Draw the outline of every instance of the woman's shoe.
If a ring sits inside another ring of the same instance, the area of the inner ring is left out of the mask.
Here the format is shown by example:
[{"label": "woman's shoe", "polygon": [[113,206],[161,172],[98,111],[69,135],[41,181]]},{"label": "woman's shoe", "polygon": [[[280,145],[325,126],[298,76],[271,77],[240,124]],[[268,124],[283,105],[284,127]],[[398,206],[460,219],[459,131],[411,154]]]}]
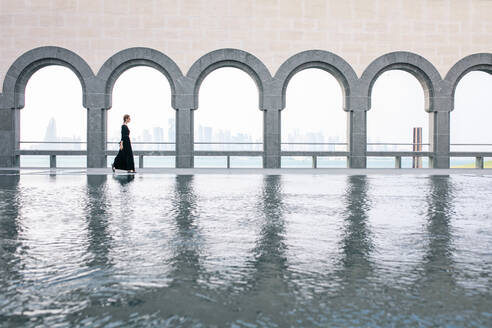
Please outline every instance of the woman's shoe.
[{"label": "woman's shoe", "polygon": [[113,164],[112,163],[112,168],[111,166],[113,173],[115,172],[115,168]]}]

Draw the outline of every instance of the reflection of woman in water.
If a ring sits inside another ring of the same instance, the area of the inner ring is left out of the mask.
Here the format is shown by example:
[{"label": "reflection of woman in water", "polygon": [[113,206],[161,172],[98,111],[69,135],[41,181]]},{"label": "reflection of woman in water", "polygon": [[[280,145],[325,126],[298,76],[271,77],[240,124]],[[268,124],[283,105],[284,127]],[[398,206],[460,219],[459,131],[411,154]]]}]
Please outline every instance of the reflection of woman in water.
[{"label": "reflection of woman in water", "polygon": [[123,117],[123,123],[121,131],[121,140],[119,146],[119,151],[112,165],[113,173],[117,169],[125,170],[135,173],[134,161],[132,149],[130,139],[129,137],[130,131],[127,125],[131,120],[129,115],[125,114]]}]

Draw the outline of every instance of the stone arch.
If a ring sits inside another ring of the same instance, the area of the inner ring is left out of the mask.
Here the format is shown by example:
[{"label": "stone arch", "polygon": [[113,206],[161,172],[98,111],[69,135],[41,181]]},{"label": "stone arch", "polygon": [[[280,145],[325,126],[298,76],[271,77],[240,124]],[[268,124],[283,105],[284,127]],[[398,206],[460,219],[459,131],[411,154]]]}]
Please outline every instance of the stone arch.
[{"label": "stone arch", "polygon": [[164,54],[154,49],[140,47],[136,47],[123,50],[110,57],[102,66],[97,75],[97,86],[98,92],[96,92],[94,102],[100,102],[103,108],[111,109],[112,103],[112,93],[115,82],[122,73],[131,68],[139,66],[145,66],[154,68],[163,74],[169,82],[171,88],[172,100],[172,107],[177,109],[177,95],[185,93],[182,86],[183,74],[175,62],[170,58]]},{"label": "stone arch", "polygon": [[271,79],[271,75],[266,66],[255,56],[247,52],[236,49],[220,49],[208,53],[198,59],[190,68],[186,76],[188,82],[189,92],[194,96],[190,100],[192,109],[198,109],[198,97],[201,84],[207,75],[218,68],[227,67],[232,67],[240,69],[248,74],[254,81],[258,87],[259,95],[259,108],[262,110],[266,109],[265,97],[268,93],[267,89]]},{"label": "stone arch", "polygon": [[350,109],[350,100],[356,86],[358,79],[356,74],[352,67],[342,58],[330,52],[321,50],[308,50],[293,55],[282,64],[274,76],[273,89],[274,94],[280,99],[279,109],[284,109],[286,105],[286,89],[291,78],[297,73],[305,69],[312,68],[316,68],[324,70],[333,75],[340,85],[342,90],[344,100],[343,105],[344,110],[347,111]]},{"label": "stone arch", "polygon": [[492,53],[477,53],[465,57],[460,60],[455,64],[451,68],[446,75],[444,81],[447,87],[446,94],[449,98],[450,102],[450,110],[454,109],[454,103],[455,91],[458,84],[461,79],[468,73],[474,71],[480,71],[492,74]]},{"label": "stone arch", "polygon": [[425,109],[428,113],[434,111],[434,98],[439,91],[441,83],[441,77],[438,71],[428,60],[421,56],[413,53],[400,51],[389,53],[379,57],[372,62],[364,71],[360,79],[360,91],[362,97],[367,97],[367,101],[364,102],[365,110],[371,109],[371,94],[374,83],[381,74],[389,70],[403,70],[413,75],[420,83],[424,89],[425,103]]},{"label": "stone arch", "polygon": [[3,87],[4,107],[20,109],[24,107],[25,101],[25,88],[30,78],[35,72],[44,67],[52,65],[59,65],[69,68],[78,78],[82,86],[83,98],[83,105],[87,108],[88,96],[91,88],[91,84],[94,77],[94,73],[85,60],[73,52],[64,48],[51,46],[46,46],[33,49],[22,54],[10,67],[4,79]]}]

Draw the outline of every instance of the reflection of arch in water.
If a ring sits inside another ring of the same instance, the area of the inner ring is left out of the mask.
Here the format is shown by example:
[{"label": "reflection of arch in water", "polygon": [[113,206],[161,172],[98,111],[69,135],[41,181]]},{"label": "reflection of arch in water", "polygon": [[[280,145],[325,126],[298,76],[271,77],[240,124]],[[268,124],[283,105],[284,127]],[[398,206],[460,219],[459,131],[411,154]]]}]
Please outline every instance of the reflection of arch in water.
[{"label": "reflection of arch in water", "polygon": [[88,250],[93,256],[87,264],[89,266],[104,266],[111,265],[111,260],[109,256],[112,246],[112,237],[109,231],[109,224],[108,220],[110,215],[108,212],[110,202],[107,193],[107,175],[87,175],[87,185],[85,209],[88,231]]},{"label": "reflection of arch in water", "polygon": [[[454,277],[453,242],[453,236],[451,222],[454,213],[453,206],[454,190],[450,176],[431,176],[429,179],[430,184],[428,197],[427,222],[427,236],[428,240],[427,249],[422,263],[423,269],[422,274],[424,275],[419,279],[419,283],[425,282],[432,284],[437,281],[439,285],[455,286],[456,282]],[[442,287],[437,288],[442,289]]]},{"label": "reflection of arch in water", "polygon": [[204,269],[201,262],[202,244],[202,237],[196,223],[197,217],[197,199],[194,189],[194,176],[188,175],[177,175],[175,181],[175,188],[172,200],[173,215],[175,223],[175,240],[173,242],[174,255],[170,261],[172,268],[170,275],[172,280],[172,284],[179,284],[183,282],[187,283],[186,288],[190,288],[197,285],[199,278],[204,274]]},{"label": "reflection of arch in water", "polygon": [[345,201],[346,206],[345,219],[345,226],[341,243],[342,256],[339,273],[342,281],[346,282],[346,286],[353,287],[352,279],[364,279],[372,273],[373,269],[373,264],[370,258],[374,249],[374,245],[368,221],[368,212],[370,209],[370,202],[368,196],[368,192],[369,184],[366,176],[348,176],[348,182]]},{"label": "reflection of arch in water", "polygon": [[[282,197],[282,187],[281,176],[265,176],[262,189],[258,199],[257,210],[261,226],[255,247],[251,250],[252,254],[250,262],[251,272],[243,279],[246,281],[245,290],[239,297],[237,307],[243,309],[241,316],[246,321],[254,322],[260,313],[267,317],[286,312],[295,308],[295,297],[291,295],[289,283],[285,238],[284,203]],[[287,325],[288,318],[280,317],[274,320],[283,322]]]},{"label": "reflection of arch in water", "polygon": [[21,191],[19,187],[20,175],[0,175],[0,239],[3,243],[0,247],[0,293],[3,299],[14,300],[14,301],[2,304],[3,321],[6,325],[12,319],[12,325],[19,324],[20,320],[28,320],[28,317],[23,315],[5,315],[8,313],[18,312],[18,307],[19,303],[15,301],[21,293],[18,283],[24,280],[22,271],[24,264],[22,258],[22,239],[18,239],[22,229],[22,223],[20,215],[20,205]]},{"label": "reflection of arch in water", "polygon": [[261,227],[259,238],[253,251],[255,260],[254,265],[258,272],[263,275],[262,271],[266,269],[268,270],[278,270],[280,273],[286,269],[285,240],[285,222],[283,216],[283,211],[284,205],[282,199],[282,193],[281,176],[265,176],[260,200],[258,206],[261,212],[263,219],[263,223]]}]

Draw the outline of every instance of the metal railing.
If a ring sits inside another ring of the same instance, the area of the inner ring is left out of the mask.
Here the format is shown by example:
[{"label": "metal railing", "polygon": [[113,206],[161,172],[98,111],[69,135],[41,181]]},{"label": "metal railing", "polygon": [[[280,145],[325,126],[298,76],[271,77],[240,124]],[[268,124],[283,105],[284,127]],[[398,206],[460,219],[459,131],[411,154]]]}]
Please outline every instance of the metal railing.
[{"label": "metal railing", "polygon": [[[280,153],[281,157],[311,157],[311,168],[318,168],[318,161],[319,157],[344,157],[348,158],[349,154],[347,150],[348,143],[336,142],[329,142],[325,143],[315,142],[281,142],[281,151]],[[309,146],[316,149],[303,150],[295,149],[285,149],[284,145],[289,146]],[[336,150],[337,146],[343,146],[343,150]],[[333,148],[330,150],[325,150],[321,148]]]},{"label": "metal railing", "polygon": [[[484,168],[484,160],[487,156],[492,158],[492,149],[489,151],[450,151],[450,158],[455,157],[464,157],[475,158],[475,168],[482,169]],[[473,144],[471,143],[454,143],[449,145],[451,150],[454,146],[461,147],[461,146],[482,148],[485,147],[492,147],[492,146],[492,144],[482,143]]]},{"label": "metal railing", "polygon": [[[281,157],[311,157],[312,161],[312,168],[318,168],[318,157],[349,157],[351,153],[347,151],[323,150],[283,150],[279,153]],[[49,156],[50,160],[50,168],[56,168],[57,156],[87,156],[87,150],[33,149],[19,149],[14,153],[18,156],[24,155]],[[227,168],[231,167],[231,157],[262,157],[264,154],[263,150],[194,150],[193,156],[222,156],[226,158]],[[426,151],[406,151],[394,150],[374,151],[370,150],[366,152],[366,157],[393,157],[395,160],[395,168],[401,168],[402,157],[425,157],[432,158],[434,152]],[[492,158],[492,151],[453,151],[449,153],[450,158],[456,157],[471,158],[475,158],[475,168],[484,169],[484,159],[488,157]],[[176,156],[176,150],[135,150],[133,155],[138,156],[138,167],[144,168],[144,156]],[[87,142],[73,141],[20,141],[20,144],[87,144]],[[193,144],[234,145],[263,145],[263,143],[257,142],[196,142]],[[287,142],[280,145],[342,145],[347,147],[347,143],[310,143],[306,142],[294,143]],[[368,143],[367,147],[375,145],[412,146],[415,144],[409,143]],[[175,145],[175,142],[131,142],[137,145],[143,144],[160,145]],[[492,146],[492,144],[450,144],[453,146]],[[107,150],[106,155],[113,156],[117,154],[118,150]],[[107,142],[107,144],[117,144],[120,142]],[[421,144],[427,146],[431,146],[428,144]]]}]

